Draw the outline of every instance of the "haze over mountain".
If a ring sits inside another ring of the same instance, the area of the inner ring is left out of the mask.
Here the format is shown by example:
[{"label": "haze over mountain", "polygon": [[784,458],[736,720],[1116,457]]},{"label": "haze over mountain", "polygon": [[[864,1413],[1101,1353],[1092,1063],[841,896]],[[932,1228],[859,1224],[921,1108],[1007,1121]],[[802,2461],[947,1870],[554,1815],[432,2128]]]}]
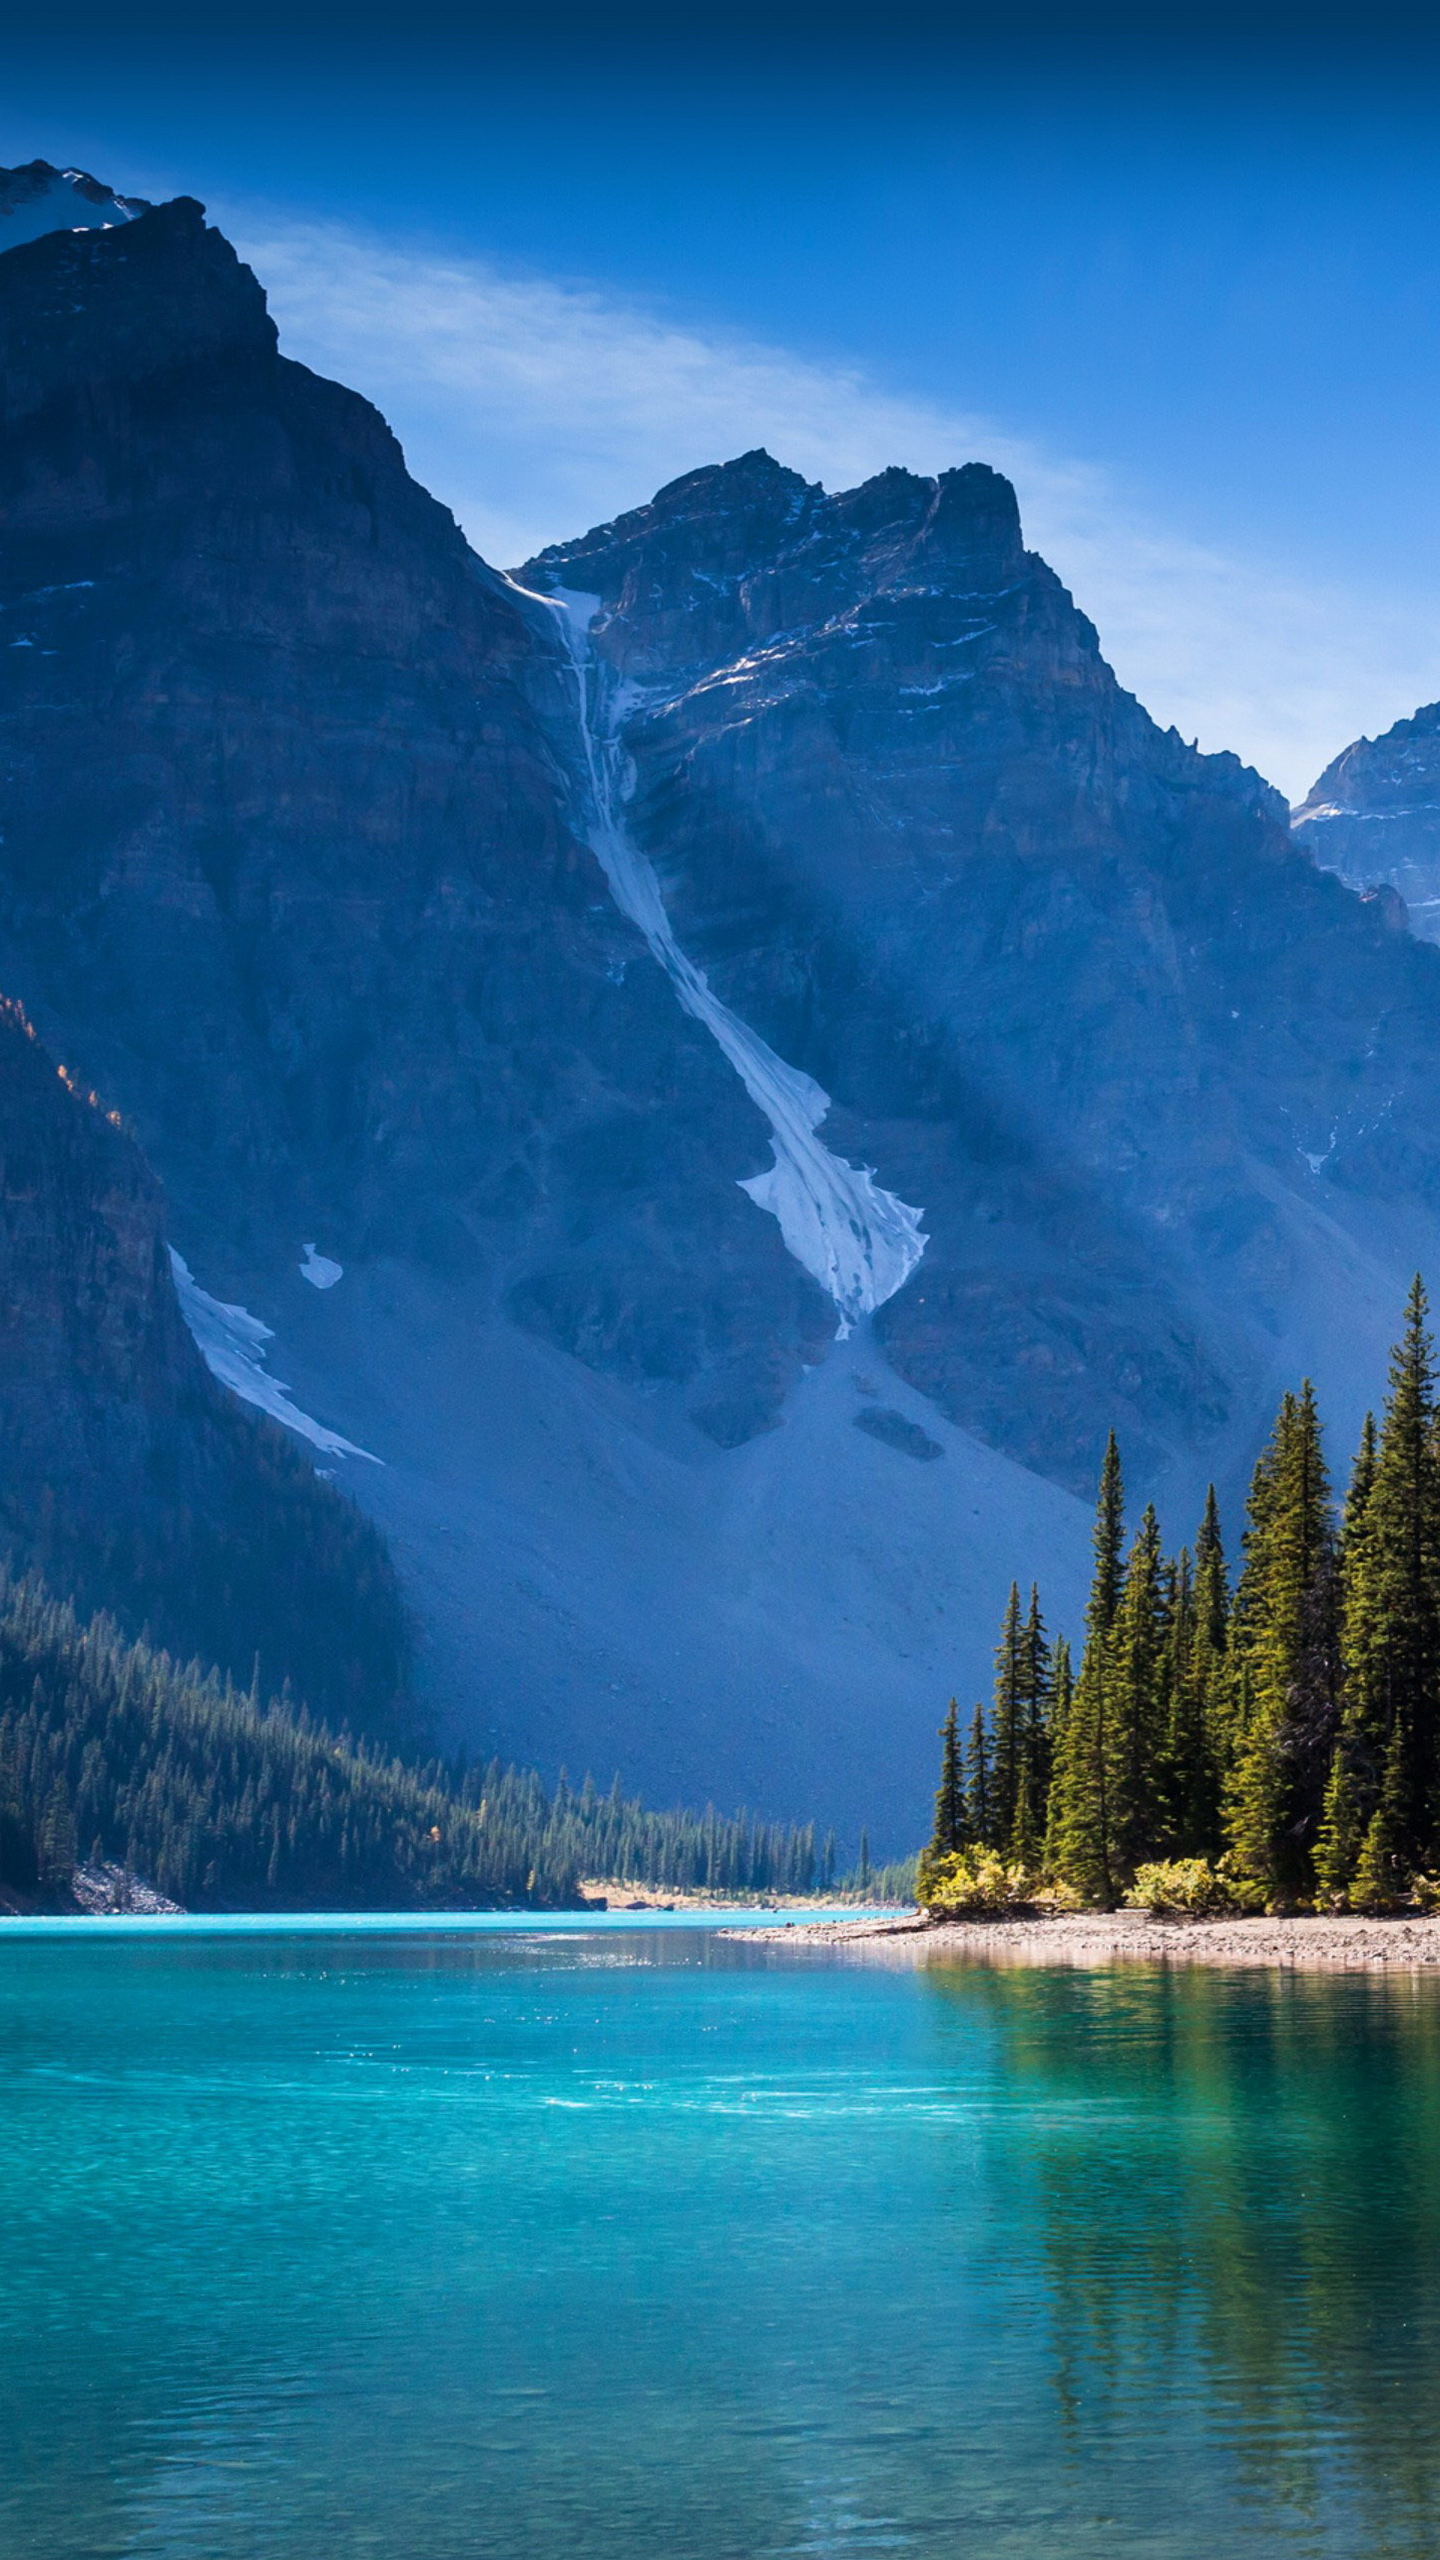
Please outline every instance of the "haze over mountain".
[{"label": "haze over mountain", "polygon": [[1230,757],[1197,755],[1116,686],[1090,623],[1023,541],[1012,489],[982,464],[828,496],[761,452],[699,472],[507,579],[477,560],[367,403],[280,356],[259,284],[185,198],[111,228],[64,229],[1,256],[0,984],[137,1134],[168,1189],[172,1240],[205,1297],[263,1319],[298,1414],[382,1462],[328,1455],[391,1538],[422,1627],[426,1694],[469,1741],[671,1795],[732,1797],[911,1837],[945,1695],[980,1685],[1009,1575],[1042,1569],[1056,1614],[1076,1625],[1095,1464],[1114,1420],[1140,1486],[1189,1513],[1211,1471],[1237,1489],[1279,1386],[1309,1368],[1349,1427],[1376,1392],[1403,1272],[1433,1256],[1440,1191],[1440,960],[1292,847],[1279,795]]}]

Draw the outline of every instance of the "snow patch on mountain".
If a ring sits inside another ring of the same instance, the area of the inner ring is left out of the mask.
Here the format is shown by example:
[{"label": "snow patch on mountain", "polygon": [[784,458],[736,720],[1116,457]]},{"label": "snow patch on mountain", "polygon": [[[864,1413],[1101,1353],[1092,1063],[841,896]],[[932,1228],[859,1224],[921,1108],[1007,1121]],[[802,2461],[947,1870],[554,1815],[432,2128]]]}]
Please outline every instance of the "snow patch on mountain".
[{"label": "snow patch on mountain", "polygon": [[544,600],[555,612],[574,674],[588,798],[588,838],[622,912],[639,928],[686,1011],[707,1028],[772,1128],[772,1166],[739,1184],[758,1207],[775,1217],[788,1251],[820,1283],[840,1311],[840,1334],[895,1295],[919,1263],[928,1240],[920,1227],[923,1213],[877,1185],[872,1168],[853,1166],[827,1149],[816,1134],[830,1107],[830,1097],[809,1075],[785,1062],[714,993],[705,974],[679,947],[669,921],[655,869],[633,840],[624,816],[627,774],[621,732],[626,714],[642,698],[637,687],[616,682],[594,653],[589,631],[601,599],[562,589]]},{"label": "snow patch on mountain", "polygon": [[303,1259],[300,1265],[301,1274],[316,1290],[325,1291],[334,1287],[343,1276],[343,1267],[339,1262],[318,1253],[314,1242],[307,1242],[303,1248]]},{"label": "snow patch on mountain", "polygon": [[59,169],[41,159],[14,169],[0,169],[0,253],[57,231],[116,227],[152,209],[147,200],[123,198],[81,169]]},{"label": "snow patch on mountain", "polygon": [[184,1319],[212,1375],[244,1401],[256,1407],[327,1454],[361,1458],[378,1465],[384,1463],[308,1416],[292,1403],[288,1388],[266,1372],[264,1345],[274,1339],[273,1329],[241,1306],[218,1302],[197,1283],[184,1259],[172,1246],[167,1250]]}]

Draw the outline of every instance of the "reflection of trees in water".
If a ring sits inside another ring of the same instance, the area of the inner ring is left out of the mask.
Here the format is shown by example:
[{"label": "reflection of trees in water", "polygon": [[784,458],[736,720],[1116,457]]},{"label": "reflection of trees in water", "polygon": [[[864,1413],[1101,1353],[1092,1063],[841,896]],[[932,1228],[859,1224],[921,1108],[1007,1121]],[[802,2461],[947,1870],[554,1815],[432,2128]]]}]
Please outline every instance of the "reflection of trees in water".
[{"label": "reflection of trees in water", "polygon": [[[1067,2431],[1078,2447],[1119,2420],[1182,2424],[1240,2464],[1248,2496],[1314,2524],[1318,2548],[1352,2548],[1369,2560],[1434,2560],[1440,2531],[1440,1992],[1417,1977],[1226,1974],[1199,1968],[1081,1972],[978,1968],[928,1975],[937,2000],[983,2019],[998,2041],[1005,2108],[986,2147],[995,2173],[1032,2191],[1054,2326],[1057,2389]],[[1336,2544],[1337,2501],[1361,2538]]]}]

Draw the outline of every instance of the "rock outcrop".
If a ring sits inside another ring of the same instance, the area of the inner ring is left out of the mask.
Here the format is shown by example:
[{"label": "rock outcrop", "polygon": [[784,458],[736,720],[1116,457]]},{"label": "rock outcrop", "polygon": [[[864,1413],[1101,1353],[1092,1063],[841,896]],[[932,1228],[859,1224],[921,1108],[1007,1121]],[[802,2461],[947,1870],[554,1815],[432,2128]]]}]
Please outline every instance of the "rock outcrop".
[{"label": "rock outcrop", "polygon": [[1432,704],[1399,721],[1378,739],[1358,739],[1330,764],[1292,816],[1295,837],[1321,867],[1332,871],[1375,903],[1386,920],[1432,942],[1440,941],[1440,704]]}]

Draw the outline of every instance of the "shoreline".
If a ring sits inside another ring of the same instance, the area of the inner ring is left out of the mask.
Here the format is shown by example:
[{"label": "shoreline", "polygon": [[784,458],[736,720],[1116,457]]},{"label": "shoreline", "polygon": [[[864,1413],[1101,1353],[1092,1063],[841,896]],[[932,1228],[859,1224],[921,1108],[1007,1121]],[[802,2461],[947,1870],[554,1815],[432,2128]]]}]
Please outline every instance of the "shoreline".
[{"label": "shoreline", "polygon": [[[1124,1962],[1263,1967],[1284,1970],[1440,1971],[1440,1915],[1255,1917],[1165,1921],[1140,1912],[1116,1911],[988,1920],[930,1921],[922,1916],[821,1923],[785,1935],[787,1956],[798,1948],[823,1948],[873,1960],[919,1965],[958,1960],[1099,1967]],[[738,1930],[726,1934],[763,1943],[772,1933]]]}]

